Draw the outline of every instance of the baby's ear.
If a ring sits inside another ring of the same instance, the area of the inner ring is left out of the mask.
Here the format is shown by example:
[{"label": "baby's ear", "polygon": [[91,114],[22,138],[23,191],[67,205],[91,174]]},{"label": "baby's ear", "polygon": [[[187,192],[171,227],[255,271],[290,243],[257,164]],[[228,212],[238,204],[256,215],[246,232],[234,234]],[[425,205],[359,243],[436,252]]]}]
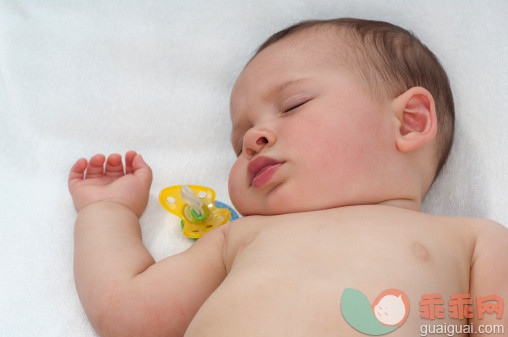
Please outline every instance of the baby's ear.
[{"label": "baby's ear", "polygon": [[394,112],[399,123],[396,138],[396,145],[399,151],[408,152],[416,149],[433,139],[437,131],[437,122],[434,99],[427,89],[420,87],[413,87],[397,97],[392,102]]}]

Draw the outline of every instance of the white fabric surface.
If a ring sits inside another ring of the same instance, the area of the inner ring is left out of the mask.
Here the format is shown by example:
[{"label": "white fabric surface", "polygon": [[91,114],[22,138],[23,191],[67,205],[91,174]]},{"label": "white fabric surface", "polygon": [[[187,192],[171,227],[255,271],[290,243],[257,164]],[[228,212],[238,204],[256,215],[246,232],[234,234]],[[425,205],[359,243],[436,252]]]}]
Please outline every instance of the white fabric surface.
[{"label": "white fabric surface", "polygon": [[141,220],[144,243],[157,260],[186,249],[192,242],[182,236],[177,220],[158,204],[158,192],[165,187],[181,183],[211,186],[217,193],[217,199],[230,204],[227,192],[227,175],[235,157],[229,142],[230,125],[228,111],[229,94],[236,77],[257,46],[274,32],[303,19],[347,16],[389,21],[412,31],[436,53],[449,75],[455,99],[457,115],[455,144],[442,176],[435,184],[424,202],[424,211],[441,215],[486,217],[507,225],[508,147],[506,102],[508,89],[508,1],[344,1],[329,0],[209,1],[91,1],[71,2],[61,1],[0,1],[0,336],[95,336],[75,292],[72,273],[74,208],[67,187],[67,174],[74,161],[98,153],[124,153],[130,149],[137,150],[152,167],[154,175],[149,204]]}]

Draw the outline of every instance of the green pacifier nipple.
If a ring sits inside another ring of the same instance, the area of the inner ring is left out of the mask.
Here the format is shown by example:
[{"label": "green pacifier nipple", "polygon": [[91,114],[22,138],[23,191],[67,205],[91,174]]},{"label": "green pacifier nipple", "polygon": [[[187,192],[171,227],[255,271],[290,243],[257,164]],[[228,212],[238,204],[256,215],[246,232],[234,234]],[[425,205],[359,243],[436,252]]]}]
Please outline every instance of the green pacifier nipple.
[{"label": "green pacifier nipple", "polygon": [[202,213],[201,215],[197,213],[194,209],[194,208],[191,207],[190,210],[191,215],[192,215],[195,220],[200,221],[206,218],[204,217],[206,216],[204,212],[200,212]]}]

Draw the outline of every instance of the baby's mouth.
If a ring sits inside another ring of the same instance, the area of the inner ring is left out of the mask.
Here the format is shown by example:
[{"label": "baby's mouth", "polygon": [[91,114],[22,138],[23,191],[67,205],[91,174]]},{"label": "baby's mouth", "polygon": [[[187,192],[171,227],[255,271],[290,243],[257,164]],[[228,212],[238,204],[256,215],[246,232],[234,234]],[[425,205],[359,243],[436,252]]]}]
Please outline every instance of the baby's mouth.
[{"label": "baby's mouth", "polygon": [[275,172],[284,162],[273,159],[265,156],[262,156],[255,159],[249,163],[248,167],[248,171],[250,186],[257,188],[264,186],[270,179]]}]

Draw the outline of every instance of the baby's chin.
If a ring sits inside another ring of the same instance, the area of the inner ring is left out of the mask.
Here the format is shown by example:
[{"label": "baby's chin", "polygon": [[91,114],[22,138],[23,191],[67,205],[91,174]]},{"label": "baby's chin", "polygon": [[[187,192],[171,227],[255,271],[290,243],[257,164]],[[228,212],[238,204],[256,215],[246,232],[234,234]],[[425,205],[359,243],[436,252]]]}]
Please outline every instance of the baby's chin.
[{"label": "baby's chin", "polygon": [[373,200],[379,199],[374,195],[353,195],[349,192],[346,196],[335,193],[330,193],[329,188],[325,191],[320,191],[316,190],[312,191],[300,192],[301,188],[296,188],[293,185],[286,183],[275,188],[264,194],[252,193],[248,190],[234,189],[229,190],[231,200],[234,206],[239,213],[244,216],[257,215],[277,215],[304,212],[318,211],[348,206],[373,204]]}]

